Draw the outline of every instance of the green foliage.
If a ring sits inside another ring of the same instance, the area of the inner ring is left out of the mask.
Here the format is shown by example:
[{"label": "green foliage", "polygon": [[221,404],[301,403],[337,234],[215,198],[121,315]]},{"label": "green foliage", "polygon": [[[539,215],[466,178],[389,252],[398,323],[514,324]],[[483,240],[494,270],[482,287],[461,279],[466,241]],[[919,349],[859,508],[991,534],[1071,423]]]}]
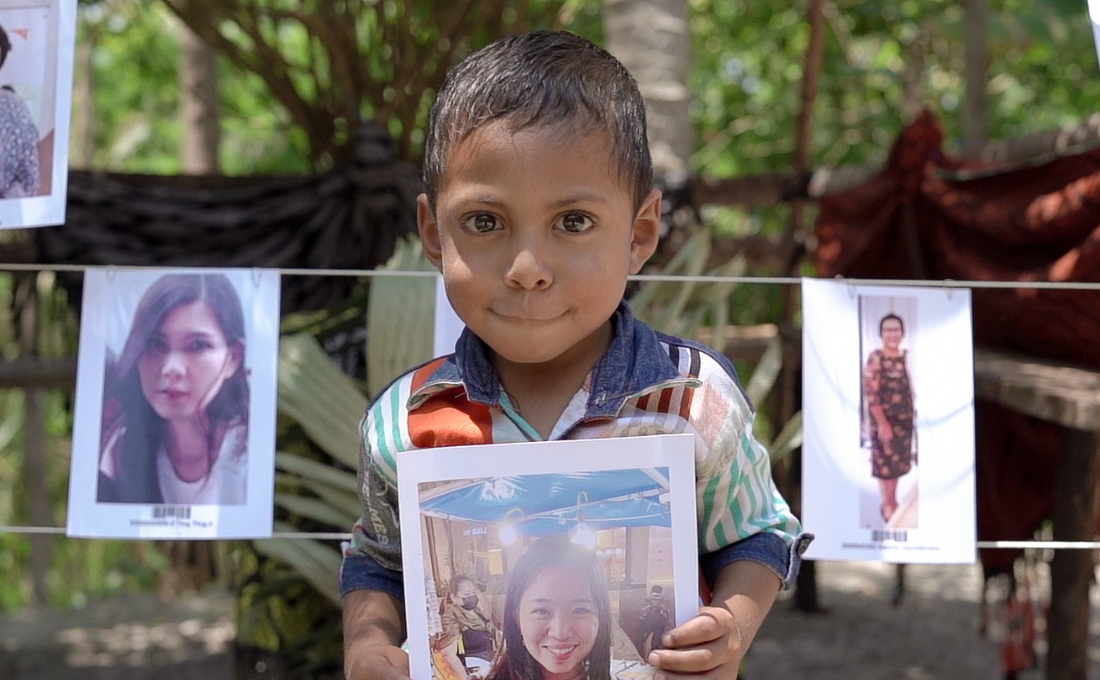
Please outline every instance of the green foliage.
[{"label": "green foliage", "polygon": [[[878,161],[913,112],[904,110],[907,89],[917,95],[917,100],[943,117],[950,141],[960,138],[963,93],[962,9],[955,0],[914,0],[882,4],[848,0],[826,3],[827,21],[826,48],[814,118],[814,163],[829,166]],[[765,3],[691,0],[695,64],[691,80],[695,99],[691,112],[699,130],[700,146],[693,160],[696,168],[721,176],[777,171],[790,165],[804,55],[809,33],[802,3],[779,10]],[[1085,3],[1060,0],[1041,4],[1024,0],[993,0],[991,6],[989,86],[991,138],[1005,138],[1081,121],[1093,112],[1100,91],[1096,55]]]},{"label": "green foliage", "polygon": [[[368,350],[368,377],[369,389],[372,394],[378,393],[392,380],[411,367],[424,363],[433,358],[436,277],[376,278],[371,285],[367,324],[369,335]],[[414,271],[435,272],[434,268],[423,255],[421,244],[417,238],[399,242],[394,254],[382,269],[394,271]]]},{"label": "green foliage", "polygon": [[[646,281],[630,299],[635,315],[666,334],[700,340],[704,329],[713,346],[720,350],[725,346],[725,331],[730,319],[730,294],[737,285],[731,283]],[[704,271],[711,249],[709,232],[704,229],[696,232],[665,267],[662,274],[693,277],[704,276],[738,276],[744,273],[745,261],[736,257],[723,265]]]},{"label": "green foliage", "polygon": [[[283,338],[280,344],[279,395],[281,451],[276,454],[276,531],[302,531],[347,532],[360,514],[356,469],[359,447],[358,422],[366,408],[366,398],[358,386],[332,363],[312,335],[301,333]],[[246,579],[239,601],[238,642],[281,654],[291,665],[287,677],[311,678],[340,667],[342,655],[338,583],[341,553],[330,541],[279,538],[254,541],[241,563]]]},{"label": "green foliage", "polygon": [[[179,112],[178,68],[180,53],[176,37],[180,23],[158,0],[105,0],[80,5],[78,40],[93,44],[92,79],[94,86],[95,149],[92,167],[106,170],[158,174],[180,173],[182,128]],[[302,130],[293,126],[289,114],[276,104],[268,88],[258,76],[221,61],[219,68],[222,131],[221,164],[226,174],[292,173],[309,171],[308,146]]]},{"label": "green foliage", "polygon": [[[462,57],[503,34],[568,24],[577,32],[599,37],[599,3],[592,0],[505,0],[471,4],[457,24],[453,19],[455,5],[428,0],[336,3],[325,0],[294,2],[251,0],[235,3],[195,1],[198,20],[221,42],[219,74],[222,133],[221,164],[225,174],[298,173],[326,167],[345,153],[355,119],[379,119],[388,123],[407,159],[419,156],[428,109],[447,68]],[[99,169],[159,174],[180,173],[179,60],[178,33],[182,24],[163,0],[98,0],[81,3],[78,41],[91,44],[95,143],[92,166]],[[335,34],[332,27],[345,24],[350,32]],[[340,50],[339,39],[346,39],[351,48]]]},{"label": "green foliage", "polygon": [[280,559],[266,559],[254,553],[241,551],[236,570],[245,578],[239,594],[238,642],[272,652],[277,652],[287,665],[283,677],[310,679],[342,677],[342,630],[338,607],[322,599],[297,570]]},{"label": "green foliage", "polygon": [[1100,71],[1086,4],[1064,0],[1036,3],[1019,0],[994,0],[993,48],[988,89],[992,104],[991,133],[992,138],[1006,138],[1081,122],[1097,110],[1096,102],[1100,100]]},{"label": "green foliage", "polygon": [[95,126],[95,165],[106,169],[167,174],[179,171],[181,128],[178,122],[177,45],[164,37],[172,35],[170,19],[164,10],[149,0],[132,0],[81,5],[78,40],[92,41],[95,47],[92,59]]},{"label": "green foliage", "polygon": [[[257,15],[255,36],[228,19],[215,26],[228,43],[246,51],[267,39],[286,61],[288,81],[307,105],[336,118],[327,141],[318,140],[271,90],[271,80],[223,58],[220,70],[223,118],[223,164],[228,174],[307,171],[327,152],[316,145],[344,145],[354,118],[386,119],[408,158],[418,158],[428,107],[447,67],[498,35],[534,27],[563,26],[599,41],[601,36],[600,3],[593,0],[499,0],[495,3],[474,3],[455,42],[445,35],[450,8],[429,0],[349,3],[356,7],[355,52],[344,65],[323,45],[318,20],[327,16],[317,0],[301,3],[250,0],[240,3],[234,16]],[[814,160],[819,165],[839,165],[877,160],[912,114],[905,103],[907,91],[944,117],[950,140],[959,139],[962,97],[962,12],[951,0],[916,0],[884,5],[853,0],[828,3],[826,54],[814,120]],[[694,54],[692,115],[700,135],[693,165],[719,177],[789,168],[808,28],[801,3],[780,8],[741,0],[690,0]],[[82,5],[80,39],[95,41],[96,167],[146,172],[177,172],[179,140],[176,20],[160,0],[103,0]],[[991,137],[1004,138],[1079,121],[1092,112],[1100,90],[1095,52],[1084,3],[1067,0],[1045,3],[993,0],[989,84]],[[784,220],[782,211],[759,211],[753,219],[731,218],[739,232],[778,230]],[[358,105],[348,110],[340,68],[362,70],[368,83],[349,90]],[[730,218],[711,223],[729,229]]]},{"label": "green foliage", "polygon": [[305,134],[309,161],[314,169],[324,169],[353,157],[355,128],[361,120],[385,121],[397,141],[400,156],[409,160],[418,156],[429,106],[449,67],[470,52],[503,35],[539,28],[557,27],[570,18],[582,22],[591,13],[582,10],[590,3],[579,0],[500,0],[442,3],[431,0],[302,0],[293,3],[270,0],[242,0],[231,4],[218,0],[162,0],[193,30],[237,68],[259,76],[287,115]]}]

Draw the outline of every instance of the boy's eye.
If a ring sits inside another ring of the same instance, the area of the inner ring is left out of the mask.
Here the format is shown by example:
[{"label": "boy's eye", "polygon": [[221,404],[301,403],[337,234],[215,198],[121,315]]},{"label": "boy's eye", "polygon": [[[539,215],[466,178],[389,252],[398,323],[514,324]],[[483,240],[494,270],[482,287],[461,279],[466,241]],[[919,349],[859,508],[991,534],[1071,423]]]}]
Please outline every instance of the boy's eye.
[{"label": "boy's eye", "polygon": [[465,226],[476,233],[487,233],[493,231],[498,228],[498,221],[496,217],[490,214],[484,213],[478,213],[468,217],[463,220]]},{"label": "boy's eye", "polygon": [[570,213],[562,216],[559,220],[559,228],[570,233],[582,233],[590,229],[594,226],[593,220],[587,215],[580,213]]}]

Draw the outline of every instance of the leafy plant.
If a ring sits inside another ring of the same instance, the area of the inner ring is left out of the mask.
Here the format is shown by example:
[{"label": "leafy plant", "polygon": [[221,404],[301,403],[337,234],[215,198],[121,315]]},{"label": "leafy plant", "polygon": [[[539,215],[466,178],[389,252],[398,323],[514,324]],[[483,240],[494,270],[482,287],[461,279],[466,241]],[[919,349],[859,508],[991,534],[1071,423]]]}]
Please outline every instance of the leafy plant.
[{"label": "leafy plant", "polygon": [[[280,346],[278,405],[286,427],[276,459],[276,531],[347,532],[360,514],[356,470],[360,445],[358,425],[367,407],[367,398],[359,384],[337,367],[311,332],[297,332],[283,337]],[[341,661],[338,587],[341,552],[327,540],[288,538],[256,541],[251,545],[257,556],[245,565],[248,578],[241,594],[239,640],[292,660],[284,672],[290,677],[311,677],[338,669]],[[369,290],[368,359],[371,392],[376,392],[404,369],[431,358],[435,285],[433,277],[380,277],[372,282]],[[424,271],[430,267],[422,258],[419,241],[404,241],[384,268],[402,271]],[[293,326],[316,330],[328,327],[323,319],[297,319]]]},{"label": "leafy plant", "polygon": [[[726,349],[728,329],[736,313],[731,307],[738,284],[726,281],[651,281],[645,281],[630,301],[636,316],[664,333],[706,342],[722,353]],[[737,255],[724,264],[704,271],[711,254],[710,230],[703,228],[696,230],[661,273],[689,277],[735,277],[746,273],[746,260]],[[754,404],[760,404],[768,397],[783,367],[782,347],[777,336],[770,344],[753,370],[745,391]],[[802,441],[801,412],[797,412],[769,442],[760,430],[755,433],[769,450],[774,465],[800,446]]]}]

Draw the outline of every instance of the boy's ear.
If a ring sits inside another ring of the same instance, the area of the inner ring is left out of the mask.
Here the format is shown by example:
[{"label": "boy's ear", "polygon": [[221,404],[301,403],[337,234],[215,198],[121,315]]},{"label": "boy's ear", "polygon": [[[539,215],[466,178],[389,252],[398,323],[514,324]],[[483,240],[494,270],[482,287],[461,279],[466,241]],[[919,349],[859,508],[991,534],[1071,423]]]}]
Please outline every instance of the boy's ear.
[{"label": "boy's ear", "polygon": [[436,269],[441,271],[442,259],[441,253],[442,249],[438,225],[432,211],[427,195],[423,193],[417,197],[417,224],[424,254],[428,260]]},{"label": "boy's ear", "polygon": [[659,189],[653,188],[644,201],[635,218],[632,233],[630,270],[631,274],[637,274],[645,263],[654,253],[657,247],[660,235],[662,194]]}]

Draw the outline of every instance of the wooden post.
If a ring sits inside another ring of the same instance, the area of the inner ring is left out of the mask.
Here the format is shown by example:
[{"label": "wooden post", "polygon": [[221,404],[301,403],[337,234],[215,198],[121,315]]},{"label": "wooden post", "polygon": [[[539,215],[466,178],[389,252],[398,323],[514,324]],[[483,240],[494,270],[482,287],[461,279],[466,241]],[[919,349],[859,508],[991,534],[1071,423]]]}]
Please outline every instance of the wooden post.
[{"label": "wooden post", "polygon": [[[1052,592],[1048,628],[1050,632],[1047,677],[1051,680],[1087,680],[1090,612],[1089,589],[1094,568],[1092,550],[1056,550],[1051,565]],[[1056,475],[1053,537],[1055,541],[1092,541],[1095,525],[1096,489],[1100,466],[1100,441],[1095,433],[1070,428],[1067,433],[1065,450]]]},{"label": "wooden post", "polygon": [[[1054,493],[1053,528],[1055,541],[1088,541],[1092,539],[1096,520],[1097,481],[1100,474],[1100,372],[1044,359],[1019,356],[977,349],[975,353],[975,395],[1027,415],[1063,425],[1066,429],[1065,449],[1056,473]],[[1094,572],[1092,551],[1079,549],[1056,549],[1051,565],[1051,604],[1047,630],[1048,641],[1047,676],[1051,680],[1086,680],[1089,644],[1089,588]]]},{"label": "wooden post", "polygon": [[[825,41],[825,23],[824,0],[809,0],[807,10],[810,35],[804,59],[800,95],[801,103],[795,133],[795,146],[791,169],[796,177],[808,173],[811,166],[813,115],[822,67]],[[777,428],[782,427],[801,407],[801,355],[800,350],[785,353],[780,382],[779,420],[775,423]],[[781,254],[787,260],[784,264],[786,276],[796,274],[805,255],[805,201],[794,201],[791,205],[790,217],[781,242]],[[796,581],[795,606],[801,612],[816,612],[820,610],[815,570],[812,562],[806,561]],[[787,332],[788,336],[797,334],[793,321],[797,308],[798,288],[794,286],[784,286],[781,315],[781,333]],[[800,513],[801,465],[797,462],[788,469],[789,483],[784,485],[790,492],[788,499]],[[785,343],[785,347],[792,345],[798,348],[798,343]]]}]

